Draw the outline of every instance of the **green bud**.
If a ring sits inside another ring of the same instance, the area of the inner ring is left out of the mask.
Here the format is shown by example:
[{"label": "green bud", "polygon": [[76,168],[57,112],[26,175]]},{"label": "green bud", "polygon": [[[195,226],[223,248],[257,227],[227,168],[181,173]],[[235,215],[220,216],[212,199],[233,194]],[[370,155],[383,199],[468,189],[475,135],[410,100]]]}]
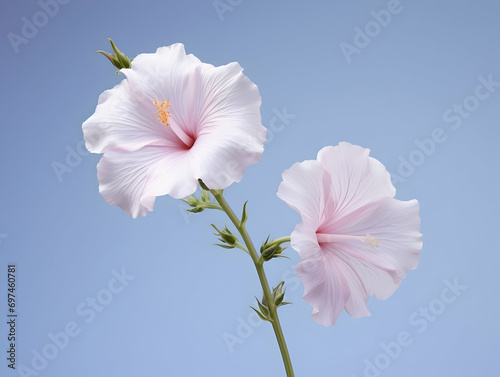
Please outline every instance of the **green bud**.
[{"label": "green bud", "polygon": [[226,228],[227,233],[223,233],[220,235],[221,237],[224,241],[225,242],[230,245],[234,245],[238,242],[238,238],[234,235]]},{"label": "green bud", "polygon": [[280,257],[282,255],[280,255],[285,249],[279,245],[277,244],[276,244],[266,248],[264,244],[261,248],[261,252],[262,258],[266,261],[268,261],[274,258]]},{"label": "green bud", "polygon": [[214,224],[211,224],[214,228],[216,231],[215,235],[220,237],[219,240],[224,243],[225,243],[234,247],[234,246],[239,244],[238,239],[227,227],[224,227],[223,230],[219,230]]},{"label": "green bud", "polygon": [[199,202],[199,199],[192,195],[185,199],[184,201],[189,205],[193,207],[194,207],[198,206]]},{"label": "green bud", "polygon": [[291,304],[288,302],[284,302],[285,290],[283,290],[283,288],[285,283],[286,282],[282,281],[273,289],[273,293],[272,293],[274,301],[276,308],[289,304]]},{"label": "green bud", "polygon": [[126,68],[130,68],[132,59],[130,59],[122,52],[117,48],[113,41],[109,38],[108,39],[111,44],[113,50],[115,54],[113,54],[100,50],[95,52],[102,54],[107,57],[114,66],[119,69]]},{"label": "green bud", "polygon": [[278,244],[277,241],[273,241],[269,242],[269,240],[270,236],[268,236],[261,246],[260,250],[261,256],[261,261],[268,261],[274,258],[279,258],[277,257],[285,258],[289,258],[281,254],[286,248],[282,247],[281,244],[285,242],[287,242],[282,240]]},{"label": "green bud", "polygon": [[206,207],[202,205],[200,204],[202,204],[199,199],[192,195],[187,198],[181,200],[183,201],[193,208],[189,209],[186,210],[189,212],[194,213],[198,213],[203,211]]}]

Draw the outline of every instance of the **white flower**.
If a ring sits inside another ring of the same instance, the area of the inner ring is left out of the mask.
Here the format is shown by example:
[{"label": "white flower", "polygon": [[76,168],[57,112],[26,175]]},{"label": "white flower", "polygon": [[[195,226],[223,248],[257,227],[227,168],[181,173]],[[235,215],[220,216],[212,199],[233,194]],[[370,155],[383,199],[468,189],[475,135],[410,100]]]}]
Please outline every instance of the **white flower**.
[{"label": "white flower", "polygon": [[143,216],[152,211],[156,196],[169,195],[175,198],[183,198],[195,192],[200,178],[210,189],[224,189],[234,182],[239,182],[247,166],[258,161],[262,155],[266,132],[261,123],[260,108],[261,100],[257,86],[244,75],[238,63],[217,67],[202,62],[193,55],[186,55],[183,44],[176,44],[159,48],[155,54],[139,54],[133,61],[130,69],[121,69],[127,78],[112,89],[101,94],[95,113],[82,125],[87,148],[94,153],[105,153],[97,167],[100,193],[108,203],[118,205],[128,214],[134,217]]}]

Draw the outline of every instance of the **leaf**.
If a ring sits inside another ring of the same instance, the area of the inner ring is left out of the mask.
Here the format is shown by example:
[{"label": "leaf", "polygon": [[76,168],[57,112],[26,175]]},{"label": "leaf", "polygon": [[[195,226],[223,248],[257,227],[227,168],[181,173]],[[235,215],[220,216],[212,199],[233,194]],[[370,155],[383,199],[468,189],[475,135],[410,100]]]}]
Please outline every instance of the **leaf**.
[{"label": "leaf", "polygon": [[247,205],[248,201],[247,200],[244,204],[242,213],[241,222],[240,220],[241,226],[244,226],[248,218]]}]

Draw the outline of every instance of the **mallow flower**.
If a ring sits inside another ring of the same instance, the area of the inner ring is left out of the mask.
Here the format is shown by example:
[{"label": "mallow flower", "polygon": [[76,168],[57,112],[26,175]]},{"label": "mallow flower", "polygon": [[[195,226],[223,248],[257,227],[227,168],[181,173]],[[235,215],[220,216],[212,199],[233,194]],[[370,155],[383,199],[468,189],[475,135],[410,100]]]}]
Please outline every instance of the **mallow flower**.
[{"label": "mallow flower", "polygon": [[319,151],[317,159],[297,163],[283,173],[283,180],[279,187],[278,196],[301,215],[302,222],[296,226],[291,236],[291,246],[299,253],[301,261],[296,268],[297,275],[305,285],[304,298],[313,308],[312,319],[325,326],[333,325],[344,308],[353,317],[370,316],[366,305],[368,297],[373,296],[382,301],[391,296],[406,275],[407,271],[417,268],[419,252],[422,246],[422,237],[420,233],[419,205],[416,200],[401,201],[394,198],[396,192],[391,182],[389,173],[379,161],[369,156],[369,150],[344,142],[335,147],[329,146]]},{"label": "mallow flower", "polygon": [[133,217],[144,216],[152,210],[157,196],[169,195],[175,198],[183,198],[195,192],[200,178],[210,189],[223,189],[235,182],[239,182],[246,168],[261,158],[266,131],[261,122],[260,109],[261,99],[257,86],[242,74],[242,68],[236,62],[217,67],[202,62],[192,54],[186,55],[183,44],[174,44],[167,47],[161,47],[155,53],[141,54],[134,58],[130,68],[120,69],[126,78],[112,89],[101,93],[95,113],[82,125],[87,149],[92,152],[104,154],[97,167],[100,193],[107,202],[118,206]]}]

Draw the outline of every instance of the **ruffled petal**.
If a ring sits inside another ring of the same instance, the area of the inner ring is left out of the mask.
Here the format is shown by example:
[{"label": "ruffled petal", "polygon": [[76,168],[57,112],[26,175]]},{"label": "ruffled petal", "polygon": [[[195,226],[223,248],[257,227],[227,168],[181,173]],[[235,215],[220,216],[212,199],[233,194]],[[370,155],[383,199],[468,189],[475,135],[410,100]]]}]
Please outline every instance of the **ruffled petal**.
[{"label": "ruffled petal", "polygon": [[294,209],[301,215],[303,223],[305,223],[316,230],[320,224],[324,221],[325,210],[331,189],[330,176],[326,174],[322,165],[317,160],[307,160],[300,163],[296,163],[282,174],[283,180],[279,187],[277,195],[281,199]]},{"label": "ruffled petal", "polygon": [[319,151],[317,158],[327,172],[331,176],[332,210],[330,214],[330,219],[336,219],[345,216],[366,204],[380,199],[386,197],[394,197],[396,191],[391,182],[390,175],[382,164],[376,159],[369,157],[369,150],[346,142],[341,142],[337,147],[326,147]]},{"label": "ruffled petal", "polygon": [[380,263],[385,260],[397,274],[397,280],[404,278],[407,270],[412,270],[417,267],[419,253],[422,247],[422,236],[420,232],[419,204],[417,200],[403,201],[392,198],[385,198],[376,202],[371,203],[357,210],[349,221],[344,223],[337,223],[337,233],[342,234],[361,236],[369,234],[380,242],[378,247],[373,247],[363,242],[352,241],[348,247],[352,250],[350,254],[357,259],[372,264]]},{"label": "ruffled petal", "polygon": [[100,95],[95,113],[82,124],[83,131],[87,149],[94,153],[102,153],[117,148],[126,151],[135,151],[146,145],[180,146],[176,137],[172,136],[171,131],[164,125],[159,122],[154,112],[146,112],[131,94],[128,80],[124,80],[112,89],[104,92]]},{"label": "ruffled petal", "polygon": [[225,66],[208,68],[201,71],[199,86],[196,91],[196,106],[199,111],[197,138],[194,146],[200,170],[200,177],[210,188],[221,189],[228,187],[231,183],[240,181],[247,166],[259,161],[263,152],[263,146],[266,136],[266,129],[262,126],[260,112],[261,97],[255,84],[242,74],[242,69],[238,63],[231,63]]},{"label": "ruffled petal", "polygon": [[189,153],[179,151],[166,147],[145,147],[140,150],[133,152],[110,151],[105,153],[98,165],[99,190],[104,199],[111,204],[117,205],[134,218],[146,215],[148,211],[152,211],[156,196],[169,194],[175,198],[183,198],[195,192],[198,183],[193,173],[191,158]]},{"label": "ruffled petal", "polygon": [[385,198],[380,201],[368,204],[354,212],[350,221],[337,228],[338,234],[362,237],[368,234],[379,241],[379,247],[374,247],[360,240],[353,240],[348,242],[330,243],[320,243],[321,248],[325,253],[334,254],[346,265],[345,274],[351,295],[349,300],[346,304],[346,310],[351,316],[356,317],[370,315],[365,305],[369,296],[373,296],[380,300],[384,300],[391,296],[399,286],[407,271],[417,268],[419,255],[422,245],[422,236],[419,232],[420,222],[418,214],[419,206],[416,200],[406,202],[397,200],[393,198]]},{"label": "ruffled petal", "polygon": [[346,303],[349,299],[350,295],[349,285],[343,270],[346,266],[342,260],[332,253],[324,253],[321,249],[315,252],[309,251],[306,257],[297,265],[295,270],[297,275],[303,283],[305,288],[303,297],[308,303],[314,307],[312,317],[315,321],[324,326],[332,326],[344,308]]},{"label": "ruffled petal", "polygon": [[168,111],[172,114],[169,122],[177,126],[190,136],[196,138],[198,130],[198,122],[201,112],[198,94],[200,82],[200,72],[213,66],[203,63],[192,54],[186,55],[183,44],[177,43],[167,47],[160,47],[155,54],[139,54],[132,62],[131,68],[121,70],[127,78],[133,95],[142,106],[146,112],[153,114],[157,111],[154,101],[169,100],[171,106]]},{"label": "ruffled petal", "polygon": [[[201,68],[196,70],[199,75],[197,86],[193,92],[193,102],[196,106],[196,113],[200,116],[196,119],[190,121],[199,125],[199,131],[200,135],[216,132],[226,132],[242,134],[260,143],[265,142],[266,130],[262,125],[260,112],[261,98],[257,86],[242,73],[243,70],[237,61],[223,66],[216,67],[206,64]],[[184,105],[184,109],[189,107]]]},{"label": "ruffled petal", "polygon": [[204,64],[192,54],[186,55],[183,44],[177,43],[166,47],[159,47],[155,53],[147,53],[141,54],[134,58],[131,64],[131,68],[121,70],[131,85],[131,89],[134,96],[146,109],[156,109],[152,103],[155,100],[168,99],[172,102],[180,104],[185,92],[190,90],[191,79],[196,67]]}]

